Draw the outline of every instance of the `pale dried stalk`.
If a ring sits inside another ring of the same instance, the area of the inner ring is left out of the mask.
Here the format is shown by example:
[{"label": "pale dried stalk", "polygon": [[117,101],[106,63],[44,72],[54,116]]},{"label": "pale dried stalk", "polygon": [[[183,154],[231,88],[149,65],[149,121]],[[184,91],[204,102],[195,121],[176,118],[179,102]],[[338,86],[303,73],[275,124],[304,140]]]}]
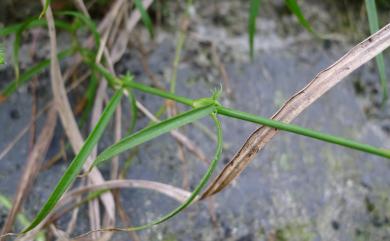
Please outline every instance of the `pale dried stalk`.
[{"label": "pale dried stalk", "polygon": [[13,204],[11,209],[6,218],[1,234],[2,235],[10,231],[14,222],[16,215],[18,212],[31,185],[35,179],[37,175],[43,160],[46,154],[54,134],[54,130],[56,125],[57,115],[55,108],[50,108],[48,112],[46,121],[44,126],[39,136],[37,141],[28,157],[27,161],[20,179],[15,196],[13,200]]},{"label": "pale dried stalk", "polygon": [[[55,32],[54,22],[50,5],[46,11],[46,16],[48,24],[50,40],[51,56],[50,73],[52,89],[55,102],[58,111],[65,131],[75,153],[79,152],[84,142],[73,114],[67,97],[65,88],[59,66],[57,55],[56,33]],[[106,193],[100,197],[111,220],[114,220],[115,216],[115,208],[113,204],[114,202],[111,193]],[[94,184],[98,184],[104,182],[104,180],[100,172],[95,167],[90,174],[90,179]],[[87,170],[92,163],[92,159],[88,158],[83,168]],[[44,1],[42,1],[43,5]]]},{"label": "pale dried stalk", "polygon": [[139,180],[127,179],[125,180],[113,180],[107,181],[101,184],[96,184],[82,187],[69,191],[60,201],[58,206],[59,208],[68,204],[72,202],[74,198],[86,192],[91,192],[99,190],[107,189],[124,188],[137,188],[150,190],[158,192],[163,194],[176,200],[181,203],[187,200],[191,193],[187,191],[170,185],[152,181],[144,180]]},{"label": "pale dried stalk", "polygon": [[[366,39],[354,47],[350,51],[329,67],[317,74],[315,78],[306,86],[291,97],[272,117],[272,119],[288,123],[295,119],[299,114],[330,89],[359,67],[370,60],[390,46],[390,23],[383,28]],[[277,132],[277,129],[263,126],[252,133],[240,150],[235,155],[231,161],[227,164],[217,178],[214,180],[203,194],[202,199],[210,196],[222,190],[236,178],[254,158],[255,154],[262,150],[265,146]]]}]

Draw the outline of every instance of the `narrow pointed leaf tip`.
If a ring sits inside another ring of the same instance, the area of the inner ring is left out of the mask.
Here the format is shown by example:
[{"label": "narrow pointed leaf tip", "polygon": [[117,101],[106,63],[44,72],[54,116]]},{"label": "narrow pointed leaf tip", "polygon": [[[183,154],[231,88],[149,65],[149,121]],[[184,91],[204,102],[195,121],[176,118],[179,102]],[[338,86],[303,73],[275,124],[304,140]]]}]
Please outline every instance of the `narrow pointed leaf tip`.
[{"label": "narrow pointed leaf tip", "polygon": [[66,170],[54,189],[54,190],[32,222],[32,223],[21,232],[21,234],[24,234],[36,227],[40,223],[44,220],[57,203],[62,196],[80,172],[87,158],[101,137],[115,110],[120,101],[123,94],[123,89],[117,91],[108,104],[104,110],[98,122],[95,127],[86,140],[80,151],[73,160]]},{"label": "narrow pointed leaf tip", "polygon": [[105,150],[98,156],[94,162],[94,166],[119,154],[136,146],[146,142],[170,131],[195,121],[208,115],[215,111],[216,107],[213,105],[209,105],[207,106],[201,107],[193,109],[161,122],[151,126],[143,129],[135,133],[124,138],[115,144],[109,147]]}]

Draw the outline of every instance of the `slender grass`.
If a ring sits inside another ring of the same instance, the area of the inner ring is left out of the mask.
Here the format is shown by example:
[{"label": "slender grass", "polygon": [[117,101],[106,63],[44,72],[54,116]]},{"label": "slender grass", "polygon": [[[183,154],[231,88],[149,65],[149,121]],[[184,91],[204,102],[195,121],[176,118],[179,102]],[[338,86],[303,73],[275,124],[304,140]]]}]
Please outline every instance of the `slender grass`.
[{"label": "slender grass", "polygon": [[[382,95],[382,104],[384,104],[388,98],[388,88],[387,79],[383,54],[381,53],[382,54],[378,54],[375,58],[381,85]],[[365,0],[365,4],[368,18],[370,32],[372,34],[379,30],[379,25],[377,11],[375,0]]]},{"label": "slender grass", "polygon": [[54,190],[45,203],[30,225],[24,229],[21,233],[23,234],[31,230],[39,224],[50,212],[54,208],[56,204],[76,177],[80,172],[86,160],[90,153],[97,144],[105,129],[122,97],[123,93],[122,88],[115,93],[104,110],[98,122],[95,127],[89,135],[81,149],[79,153],[75,157],[62,176],[54,189]]},{"label": "slender grass", "polygon": [[41,14],[40,12],[39,18],[42,18],[46,13],[51,2],[51,0],[45,0],[44,9],[43,7]]},{"label": "slender grass", "polygon": [[166,215],[159,219],[148,224],[140,226],[124,228],[114,228],[108,230],[127,231],[134,231],[146,229],[158,224],[162,223],[170,219],[179,213],[192,204],[192,203],[198,196],[201,191],[205,186],[213,173],[214,172],[219,159],[220,160],[223,147],[223,140],[222,129],[220,121],[219,121],[215,112],[210,114],[215,124],[217,132],[217,144],[215,152],[214,157],[209,166],[208,169],[201,179],[188,199],[183,203],[175,209]]},{"label": "slender grass", "polygon": [[120,140],[120,141],[109,147],[100,154],[97,157],[93,165],[97,165],[104,161],[109,159],[123,152],[157,137],[174,129],[181,127],[189,123],[193,122],[210,114],[215,110],[215,105],[209,105],[207,106],[193,109],[158,123],[150,126],[139,131]]},{"label": "slender grass", "polygon": [[149,33],[152,38],[154,35],[152,22],[150,17],[144,7],[141,0],[135,0],[134,2],[137,9],[140,13],[141,14],[141,18]]},{"label": "slender grass", "polygon": [[[21,23],[19,23],[7,26],[3,28],[0,28],[0,36],[7,36],[12,34],[16,34],[21,27],[27,23],[28,23],[24,28],[25,30],[38,27],[46,27],[47,23],[45,19],[38,19],[34,18],[30,18],[26,20]],[[55,24],[56,28],[63,29],[71,33],[74,29],[71,25],[63,21],[57,19],[56,21],[55,19]]]},{"label": "slender grass", "polygon": [[[377,148],[369,145],[360,143],[355,141],[332,135],[305,128],[299,126],[278,121],[236,110],[227,108],[220,105],[216,105],[216,109],[217,113],[223,115],[231,117],[242,120],[248,121],[267,126],[305,136],[331,143],[353,149],[369,153],[386,158],[390,158],[390,152],[389,150]],[[125,84],[128,87],[137,89],[147,93],[159,96],[165,98],[173,100],[183,104],[193,106],[193,104],[200,100],[192,100],[185,97],[179,96],[135,82],[129,82]],[[210,99],[210,103],[215,100]]]},{"label": "slender grass", "polygon": [[[0,195],[0,205],[4,207],[8,210],[10,210],[12,207],[12,203],[10,199],[5,196],[1,194]],[[18,213],[16,217],[17,219],[17,220],[21,226],[27,226],[31,223],[30,222],[26,216],[22,213]],[[37,241],[44,241],[46,240],[45,235],[43,231],[39,231],[35,239]]]},{"label": "slender grass", "polygon": [[0,64],[5,64],[5,51],[3,43],[0,43]]},{"label": "slender grass", "polygon": [[61,12],[57,12],[57,15],[71,16],[74,17],[79,20],[83,23],[89,28],[93,35],[95,40],[95,45],[97,49],[100,45],[100,35],[98,31],[95,23],[92,19],[85,15],[76,11],[63,11]]},{"label": "slender grass", "polygon": [[[7,85],[0,93],[0,95],[4,97],[8,97],[16,91],[18,87],[22,85],[27,83],[32,77],[38,74],[48,67],[50,64],[50,59],[47,59],[40,62],[27,70],[19,76],[19,79],[16,79]],[[75,50],[72,48],[60,52],[57,56],[59,60],[61,60],[73,54]]]},{"label": "slender grass", "polygon": [[128,134],[132,133],[136,125],[137,121],[137,117],[138,109],[136,105],[136,101],[135,96],[133,92],[134,91],[129,90],[128,100],[130,105],[130,115],[131,113],[130,119],[130,123],[127,132]]},{"label": "slender grass", "polygon": [[[249,14],[248,23],[248,31],[249,39],[248,37],[249,45],[249,51],[251,59],[253,59],[254,55],[254,41],[256,30],[256,19],[259,13],[260,3],[261,5],[261,0],[250,0]],[[314,36],[319,37],[319,36],[313,29],[310,24],[306,19],[301,9],[296,1],[297,0],[284,0],[285,3],[289,9],[297,18],[300,24],[308,31],[314,35]]]},{"label": "slender grass", "polygon": [[253,59],[254,55],[254,41],[256,30],[256,19],[258,15],[260,6],[261,0],[250,0],[249,16],[248,21],[249,46],[250,52],[249,50],[251,59]]},{"label": "slender grass", "polygon": [[308,31],[316,36],[318,36],[316,32],[313,29],[310,24],[306,19],[303,14],[301,9],[296,1],[297,0],[285,0],[285,3],[289,9],[297,18],[300,24]]}]

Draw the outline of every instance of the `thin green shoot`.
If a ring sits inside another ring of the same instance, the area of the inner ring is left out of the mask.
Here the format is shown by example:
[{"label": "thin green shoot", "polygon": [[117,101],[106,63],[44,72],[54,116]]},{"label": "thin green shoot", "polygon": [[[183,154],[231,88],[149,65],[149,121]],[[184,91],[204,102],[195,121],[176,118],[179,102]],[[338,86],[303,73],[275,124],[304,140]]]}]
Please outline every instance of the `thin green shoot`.
[{"label": "thin green shoot", "polygon": [[92,167],[101,163],[123,152],[155,138],[172,130],[178,128],[202,118],[212,113],[215,109],[215,105],[209,105],[190,110],[168,119],[160,122],[151,126],[145,128],[137,132],[122,139],[118,142],[109,147],[99,154],[94,162]]},{"label": "thin green shoot", "polygon": [[5,51],[4,44],[2,43],[0,43],[0,64],[5,64]]},{"label": "thin green shoot", "polygon": [[78,19],[89,28],[93,35],[95,40],[95,45],[97,49],[100,45],[100,34],[97,29],[96,24],[93,22],[91,18],[79,12],[75,11],[63,11],[61,12],[57,12],[58,15],[71,16],[76,17],[74,18]]},{"label": "thin green shoot", "polygon": [[307,21],[302,12],[301,9],[297,3],[296,0],[285,0],[285,3],[289,9],[297,18],[300,24],[309,32],[318,37],[317,33],[315,32],[308,21]]},{"label": "thin green shoot", "polygon": [[258,15],[261,1],[259,0],[250,0],[250,1],[248,24],[249,43],[250,55],[251,59],[253,59],[254,55],[254,41],[256,30],[256,19]]},{"label": "thin green shoot", "polygon": [[[20,86],[27,83],[32,77],[38,74],[48,67],[50,64],[50,59],[47,59],[40,62],[27,70],[19,76],[19,79],[16,79],[10,83],[0,92],[0,96],[4,97],[8,97],[14,93],[17,89]],[[74,49],[70,48],[72,49],[68,49],[61,52],[57,55],[58,59],[61,60],[73,54],[74,53]]]},{"label": "thin green shoot", "polygon": [[60,179],[51,195],[49,197],[46,202],[30,225],[21,232],[23,234],[31,230],[37,226],[50,212],[55,206],[61,197],[65,192],[80,172],[87,158],[100,139],[116,108],[120,101],[123,94],[123,90],[121,89],[116,91],[115,95],[111,99],[108,104],[105,108],[98,122],[95,127],[89,135],[81,149],[77,154]]},{"label": "thin green shoot", "polygon": [[39,18],[42,18],[46,13],[51,2],[51,0],[45,0],[44,7],[42,10],[41,14],[40,12]]},{"label": "thin green shoot", "polygon": [[141,0],[135,0],[134,2],[137,9],[140,12],[142,20],[144,24],[149,32],[150,35],[153,39],[154,34],[153,31],[153,27],[151,19],[144,7]]},{"label": "thin green shoot", "polygon": [[198,197],[198,195],[207,183],[213,173],[214,172],[219,159],[220,161],[222,151],[223,143],[222,129],[220,121],[219,121],[215,112],[210,114],[216,126],[217,134],[217,145],[214,157],[209,166],[208,169],[187,200],[175,209],[166,215],[159,219],[150,223],[141,226],[122,228],[117,228],[109,229],[107,230],[122,231],[134,231],[146,229],[158,224],[160,224],[170,219],[179,213],[192,204],[194,200]]},{"label": "thin green shoot", "polygon": [[[24,28],[25,30],[38,27],[46,27],[48,22],[44,19],[29,18],[21,23],[19,23],[7,26],[3,28],[0,28],[0,36],[7,36],[12,34],[16,34],[21,27],[27,23],[27,26]],[[63,21],[57,19],[56,21],[55,19],[55,24],[56,28],[64,29],[65,30],[69,32],[71,32],[75,29],[71,25]]]},{"label": "thin green shoot", "polygon": [[133,91],[129,90],[128,100],[130,105],[130,115],[131,113],[130,119],[130,123],[128,128],[127,133],[130,134],[134,131],[137,121],[137,117],[138,109],[136,103],[136,99],[134,94]]},{"label": "thin green shoot", "polygon": [[[381,85],[382,95],[382,105],[385,103],[388,97],[388,89],[387,78],[385,68],[384,58],[382,53],[379,53],[375,58]],[[365,4],[367,12],[369,25],[370,33],[372,34],[379,30],[379,24],[377,10],[375,0],[365,0]]]},{"label": "thin green shoot", "polygon": [[[0,195],[0,205],[4,207],[8,210],[9,210],[12,208],[12,204],[11,200],[7,197],[1,194]],[[16,218],[20,225],[24,227],[29,225],[30,222],[26,216],[22,213],[18,213],[16,216]],[[40,231],[36,236],[36,241],[45,241],[45,235],[43,231]]]}]

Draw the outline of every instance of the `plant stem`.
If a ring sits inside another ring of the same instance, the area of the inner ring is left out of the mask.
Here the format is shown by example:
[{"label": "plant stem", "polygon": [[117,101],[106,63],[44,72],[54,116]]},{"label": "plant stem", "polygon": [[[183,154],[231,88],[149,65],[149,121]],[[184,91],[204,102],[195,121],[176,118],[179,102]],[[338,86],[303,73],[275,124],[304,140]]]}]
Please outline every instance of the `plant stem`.
[{"label": "plant stem", "polygon": [[[228,108],[221,106],[217,106],[216,109],[217,113],[226,116],[259,124],[266,126],[293,133],[309,137],[331,143],[372,154],[390,159],[390,151],[385,149],[377,148],[370,145],[365,144],[344,138],[331,135],[305,128],[299,126],[278,121],[259,116],[244,112],[233,109]],[[126,83],[126,86],[132,88],[151,94],[176,101],[177,102],[187,105],[192,106],[194,100],[181,96],[180,96],[139,83],[131,81]]]},{"label": "plant stem", "polygon": [[221,106],[217,107],[217,111],[219,114],[235,118],[237,119],[244,120],[285,131],[290,132],[309,137],[331,143],[339,145],[369,153],[387,158],[390,158],[390,152],[389,150],[377,148],[372,146],[344,138],[335,136],[320,132],[305,128],[299,126],[278,121],[266,118],[248,113],[239,111]]}]

